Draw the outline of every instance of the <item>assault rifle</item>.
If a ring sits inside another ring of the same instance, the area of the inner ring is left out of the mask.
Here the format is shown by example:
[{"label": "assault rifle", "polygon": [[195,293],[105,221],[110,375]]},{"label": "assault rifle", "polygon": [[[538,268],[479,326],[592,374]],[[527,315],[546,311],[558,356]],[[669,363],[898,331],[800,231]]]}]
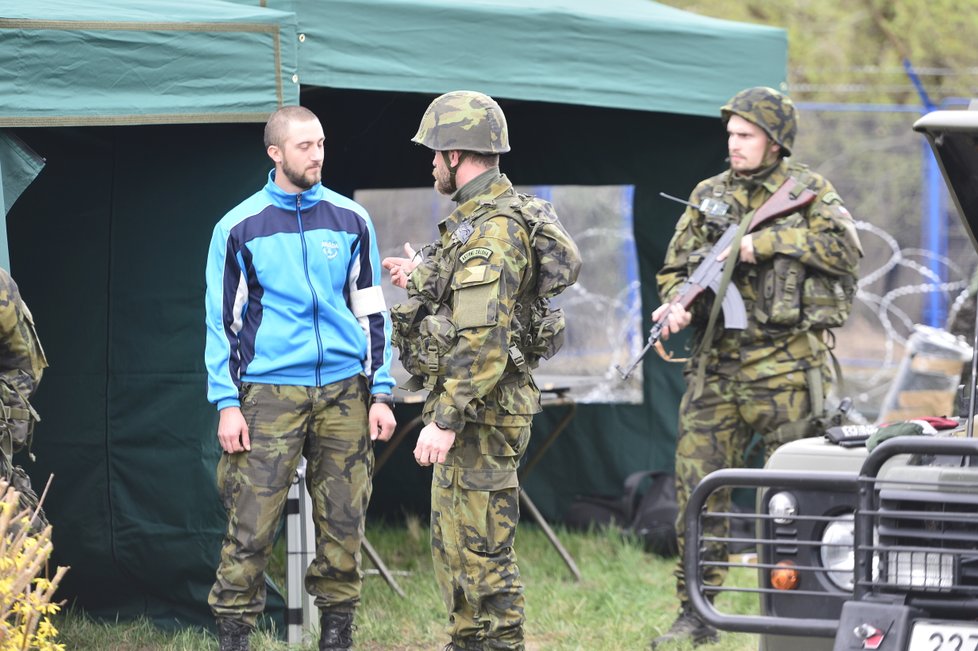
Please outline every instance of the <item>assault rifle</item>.
[{"label": "assault rifle", "polygon": [[[647,343],[636,359],[624,371],[619,365],[615,366],[622,379],[626,379],[658,341],[665,326],[672,306],[677,304],[687,309],[707,287],[718,293],[721,281],[724,263],[716,258],[735,240],[739,225],[732,223],[713,246],[700,264],[686,280],[670,302],[670,306],[651,327]],[[791,176],[754,213],[744,233],[750,233],[769,220],[792,213],[814,201],[816,194]],[[721,301],[725,329],[744,329],[747,325],[747,316],[742,297],[733,284],[728,284]],[[698,206],[685,201],[678,200],[700,210],[716,212],[718,207],[705,201]],[[676,198],[663,195],[672,200]]]}]

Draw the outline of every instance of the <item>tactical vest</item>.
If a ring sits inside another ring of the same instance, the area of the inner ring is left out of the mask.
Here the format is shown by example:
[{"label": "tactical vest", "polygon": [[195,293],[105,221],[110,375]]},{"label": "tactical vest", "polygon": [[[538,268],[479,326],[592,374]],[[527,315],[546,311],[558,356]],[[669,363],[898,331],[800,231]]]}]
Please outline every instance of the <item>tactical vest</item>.
[{"label": "tactical vest", "polygon": [[[561,347],[564,339],[565,319],[562,309],[551,309],[549,300],[577,281],[582,261],[577,246],[560,223],[551,203],[528,195],[512,194],[484,204],[459,227],[446,247],[439,243],[426,247],[424,264],[428,267],[428,278],[418,295],[391,308],[393,330],[392,343],[398,348],[402,365],[413,376],[406,389],[435,388],[446,370],[445,357],[456,345],[458,329],[470,324],[454,322],[451,308],[446,304],[450,289],[458,289],[470,281],[459,267],[462,250],[469,236],[491,217],[504,216],[517,222],[529,236],[529,272],[518,293],[508,340],[510,361],[517,372],[525,375],[543,359],[551,358]],[[460,230],[467,234],[463,237],[457,235]],[[454,318],[465,320],[464,314]]]},{"label": "tactical vest", "polygon": [[[857,278],[854,274],[830,275],[806,266],[796,258],[776,254],[772,259],[758,265],[755,286],[756,299],[753,306],[752,316],[761,327],[769,326],[779,330],[794,328],[801,330],[821,330],[838,327],[844,324],[851,313],[857,289]],[[790,165],[789,174],[808,187],[817,184],[807,166],[797,163]],[[783,218],[778,224],[806,226],[806,218],[797,212]],[[816,200],[826,204],[841,203],[841,198],[833,191]],[[726,186],[718,185],[713,188],[714,196],[723,197]]]}]

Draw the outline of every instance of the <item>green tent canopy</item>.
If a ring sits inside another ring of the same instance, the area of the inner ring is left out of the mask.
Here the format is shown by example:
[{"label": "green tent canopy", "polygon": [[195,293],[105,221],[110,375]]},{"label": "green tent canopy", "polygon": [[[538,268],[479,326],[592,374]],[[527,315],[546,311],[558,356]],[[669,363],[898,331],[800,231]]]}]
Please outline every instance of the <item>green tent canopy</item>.
[{"label": "green tent canopy", "polygon": [[304,84],[333,88],[434,93],[476,86],[493,97],[715,117],[718,106],[745,86],[780,83],[784,78],[786,40],[783,30],[704,17],[645,0],[385,0],[310,0],[298,3],[300,81]]},{"label": "green tent canopy", "polygon": [[[8,237],[0,230],[0,250],[9,249],[11,270],[30,306],[51,364],[35,399],[42,416],[33,444],[37,462],[19,458],[38,486],[55,475],[46,504],[54,529],[55,563],[72,566],[59,593],[94,615],[112,618],[146,615],[163,625],[209,624],[205,596],[212,581],[225,520],[213,477],[218,456],[214,408],[205,401],[203,267],[213,223],[263,183],[270,165],[262,146],[262,123],[276,107],[301,102],[322,117],[327,137],[325,183],[348,196],[360,189],[430,186],[430,155],[408,141],[432,96],[458,88],[486,91],[500,100],[510,123],[513,148],[501,165],[521,185],[633,185],[633,220],[645,317],[658,302],[653,281],[679,211],[658,197],[660,189],[679,195],[724,166],[725,146],[717,108],[739,89],[755,85],[780,86],[785,79],[787,46],[784,30],[703,18],[643,0],[260,0],[104,0],[100,2],[5,0],[0,5],[0,179]],[[527,490],[544,513],[556,518],[575,492],[612,492],[633,469],[672,468],[680,375],[677,367],[650,356],[645,363],[644,405],[580,405],[570,426],[527,480]],[[411,462],[405,445],[376,478],[371,517],[413,510],[425,513],[429,474]],[[547,431],[559,414],[543,413],[533,427]],[[417,413],[398,406],[400,422]]]},{"label": "green tent canopy", "polygon": [[4,0],[0,12],[0,126],[93,125],[263,121],[278,105],[298,103],[299,89],[296,77],[296,51],[295,14],[220,0],[102,0],[95,2]]}]

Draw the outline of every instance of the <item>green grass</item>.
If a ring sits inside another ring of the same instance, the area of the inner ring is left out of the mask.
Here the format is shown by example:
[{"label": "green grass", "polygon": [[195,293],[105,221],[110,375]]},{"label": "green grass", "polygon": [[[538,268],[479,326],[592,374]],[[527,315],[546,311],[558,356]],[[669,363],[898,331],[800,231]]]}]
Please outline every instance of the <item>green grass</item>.
[{"label": "green grass", "polygon": [[[540,528],[524,523],[517,534],[517,550],[526,589],[527,649],[531,651],[638,651],[647,649],[650,639],[669,627],[676,614],[672,560],[645,554],[639,545],[610,532],[577,533],[558,531],[559,539],[576,561],[583,580],[576,582]],[[427,529],[411,520],[404,527],[369,528],[368,537],[407,596],[403,599],[396,595],[365,559],[367,571],[362,604],[357,616],[356,649],[363,651],[415,651],[441,649],[447,641],[445,613],[433,581]],[[62,633],[59,639],[70,650],[125,651],[216,651],[216,639],[201,629],[186,629],[175,634],[161,632],[146,620],[122,623],[96,623],[71,611],[56,621]],[[711,651],[754,651],[757,647],[756,635],[725,633]],[[287,644],[261,631],[252,636],[253,651],[285,651]],[[728,601],[722,604],[724,612],[756,612],[750,596],[741,595],[742,602]],[[279,585],[284,585],[281,560],[272,564],[269,571]],[[744,572],[731,578],[742,586],[754,582],[752,573]],[[314,639],[295,649],[314,651]]]}]

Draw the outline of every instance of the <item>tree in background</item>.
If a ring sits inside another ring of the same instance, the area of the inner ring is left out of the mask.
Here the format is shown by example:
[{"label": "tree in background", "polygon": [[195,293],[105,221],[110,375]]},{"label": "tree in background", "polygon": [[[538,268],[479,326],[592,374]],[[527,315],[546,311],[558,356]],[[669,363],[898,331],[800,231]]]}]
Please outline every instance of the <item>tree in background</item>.
[{"label": "tree in background", "polygon": [[789,57],[788,90],[795,101],[826,101],[855,103],[921,104],[920,97],[904,70],[904,61],[910,62],[931,99],[937,104],[945,97],[978,97],[978,67],[972,45],[978,41],[978,15],[974,0],[860,0],[854,2],[821,2],[817,0],[744,0],[734,3],[724,0],[661,0],[663,4],[712,17],[783,27],[788,31]]}]

